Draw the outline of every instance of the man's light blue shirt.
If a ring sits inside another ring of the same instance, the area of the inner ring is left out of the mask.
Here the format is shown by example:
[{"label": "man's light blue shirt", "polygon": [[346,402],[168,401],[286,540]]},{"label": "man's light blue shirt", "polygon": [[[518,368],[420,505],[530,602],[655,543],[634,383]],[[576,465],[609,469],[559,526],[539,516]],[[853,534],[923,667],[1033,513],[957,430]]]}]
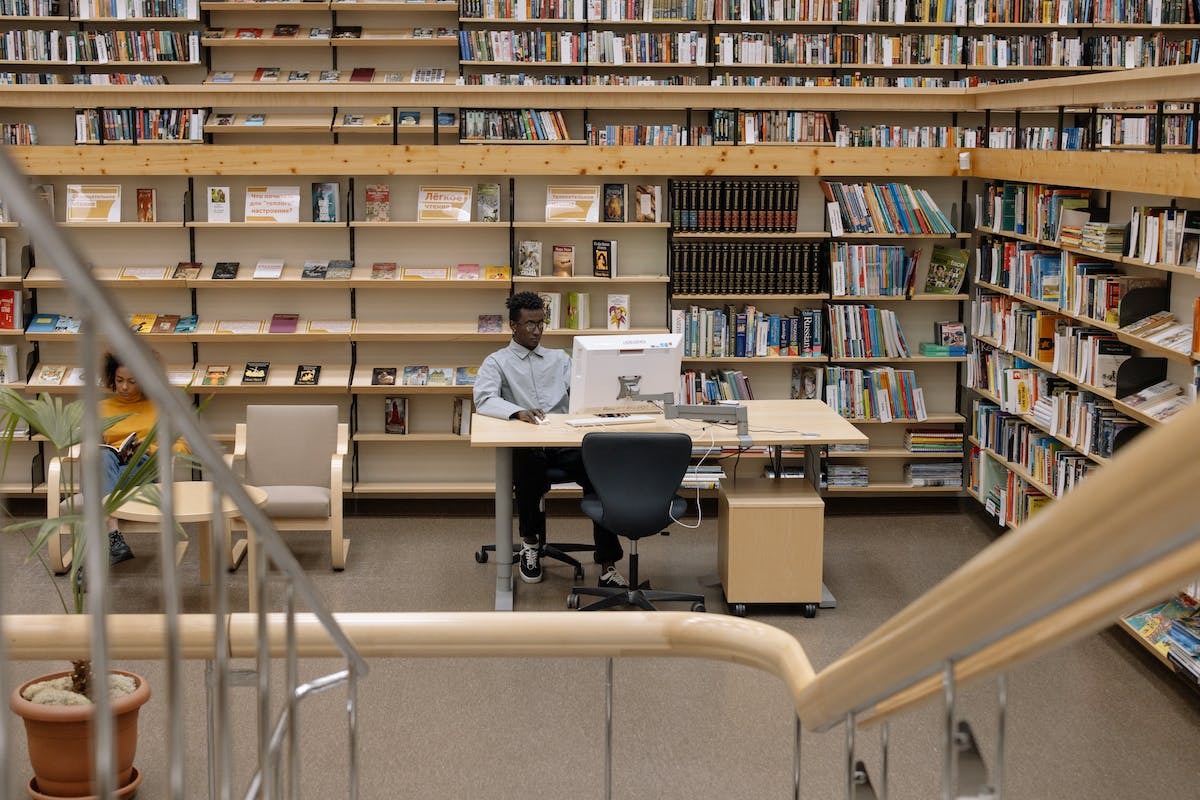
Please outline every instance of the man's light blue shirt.
[{"label": "man's light blue shirt", "polygon": [[497,418],[508,419],[521,410],[538,409],[548,413],[567,413],[572,358],[563,350],[548,349],[539,345],[532,351],[512,340],[507,347],[491,354],[485,358],[478,371],[474,388],[474,404],[478,413]]}]

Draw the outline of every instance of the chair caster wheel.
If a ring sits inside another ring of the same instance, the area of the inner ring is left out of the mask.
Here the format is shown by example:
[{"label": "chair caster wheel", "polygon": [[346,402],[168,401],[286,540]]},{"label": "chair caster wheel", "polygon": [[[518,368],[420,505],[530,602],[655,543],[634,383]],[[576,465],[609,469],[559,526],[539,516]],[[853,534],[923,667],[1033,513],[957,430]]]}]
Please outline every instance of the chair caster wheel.
[{"label": "chair caster wheel", "polygon": [[743,618],[747,616],[747,606],[743,603],[735,603],[730,605],[730,613],[736,617]]},{"label": "chair caster wheel", "polygon": [[805,603],[802,607],[802,615],[806,618],[813,618],[817,615],[818,604],[814,603]]},{"label": "chair caster wheel", "polygon": [[575,610],[579,609],[580,602],[579,595],[573,592],[567,596],[567,605],[568,609]]},{"label": "chair caster wheel", "polygon": [[474,557],[477,563],[482,564],[487,563],[489,559],[487,551],[481,549],[474,552]]},{"label": "chair caster wheel", "polygon": [[577,567],[574,572],[574,580],[577,582],[582,582],[585,577],[585,573],[582,567]]},{"label": "chair caster wheel", "polygon": [[705,604],[702,602],[696,602],[692,604],[691,609],[692,612],[701,613],[705,612],[706,610]]}]

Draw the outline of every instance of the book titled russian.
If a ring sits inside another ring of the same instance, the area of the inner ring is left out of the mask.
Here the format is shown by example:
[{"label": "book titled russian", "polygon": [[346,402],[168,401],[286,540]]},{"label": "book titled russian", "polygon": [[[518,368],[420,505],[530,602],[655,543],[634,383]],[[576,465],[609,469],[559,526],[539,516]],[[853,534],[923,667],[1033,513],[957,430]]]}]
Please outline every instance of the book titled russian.
[{"label": "book titled russian", "polygon": [[98,222],[117,223],[121,221],[121,185],[81,184],[67,184],[66,222]]},{"label": "book titled russian", "polygon": [[265,384],[270,366],[270,362],[264,361],[248,361],[245,365],[241,382],[243,384]]},{"label": "book titled russian", "polygon": [[616,276],[616,240],[592,240],[592,255],[593,277],[612,278]]},{"label": "book titled russian", "polygon": [[601,194],[601,185],[576,185],[572,186],[550,185],[546,189],[545,222],[597,223],[600,218]]},{"label": "book titled russian", "polygon": [[521,277],[540,277],[542,268],[542,242],[538,240],[524,240],[519,243],[517,273]]},{"label": "book titled russian", "polygon": [[407,398],[399,397],[384,397],[384,410],[385,414],[384,425],[385,433],[402,435],[407,433]]},{"label": "book titled russian", "polygon": [[626,221],[626,185],[622,183],[604,183],[603,188],[604,199],[603,212],[603,221],[609,223]]},{"label": "book titled russian", "polygon": [[157,190],[154,188],[138,188],[136,191],[137,207],[137,221],[140,223],[152,223],[157,222]]},{"label": "book titled russian", "polygon": [[607,299],[607,330],[625,331],[630,329],[630,294],[608,294]]},{"label": "book titled russian", "polygon": [[302,364],[297,367],[294,381],[294,385],[303,386],[314,386],[319,384],[319,380],[321,369],[321,365],[308,365]]},{"label": "book titled russian", "polygon": [[417,222],[471,222],[473,188],[469,186],[420,186],[418,192],[418,201]]},{"label": "book titled russian", "polygon": [[390,222],[390,186],[386,184],[371,184],[366,186],[364,191],[365,207],[365,222]]},{"label": "book titled russian", "polygon": [[495,223],[500,221],[500,185],[496,183],[479,183],[476,187],[476,216],[478,222]]},{"label": "book titled russian", "polygon": [[575,249],[574,245],[553,245],[552,250],[552,273],[554,277],[572,277],[574,272],[575,254]]},{"label": "book titled russian", "polygon": [[661,185],[636,185],[635,193],[634,221],[641,223],[657,223],[662,221],[661,213],[662,209],[661,194]]},{"label": "book titled russian", "polygon": [[312,218],[314,222],[335,223],[339,221],[339,205],[338,201],[339,185],[335,182],[314,182],[311,187],[312,207]]},{"label": "book titled russian", "polygon": [[245,203],[245,221],[249,223],[299,223],[300,186],[252,186],[246,188]]},{"label": "book titled russian", "polygon": [[229,197],[230,187],[226,186],[209,186],[207,194],[207,221],[211,223],[226,223],[231,222]]}]

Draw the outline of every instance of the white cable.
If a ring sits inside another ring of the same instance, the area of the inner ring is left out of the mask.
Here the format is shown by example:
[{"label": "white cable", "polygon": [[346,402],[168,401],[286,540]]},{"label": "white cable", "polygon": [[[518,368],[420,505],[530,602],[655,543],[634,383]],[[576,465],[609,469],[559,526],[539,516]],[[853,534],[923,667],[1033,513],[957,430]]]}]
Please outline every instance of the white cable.
[{"label": "white cable", "polygon": [[[701,526],[703,519],[700,494],[701,489],[698,484],[695,488],[696,495],[697,521],[694,525],[686,524],[675,518],[668,508],[668,513],[671,521],[687,529],[697,529]],[[710,430],[710,444],[707,450],[700,460],[696,467],[702,466],[706,458],[713,453],[716,448],[715,439],[715,434]]]}]

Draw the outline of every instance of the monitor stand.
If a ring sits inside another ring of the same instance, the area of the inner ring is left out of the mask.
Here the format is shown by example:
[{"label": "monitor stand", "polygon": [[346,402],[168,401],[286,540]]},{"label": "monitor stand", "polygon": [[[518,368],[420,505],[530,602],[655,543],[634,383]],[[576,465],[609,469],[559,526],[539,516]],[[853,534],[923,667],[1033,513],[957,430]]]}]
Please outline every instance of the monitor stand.
[{"label": "monitor stand", "polygon": [[691,419],[722,424],[736,424],[738,437],[744,439],[747,446],[750,442],[748,419],[748,408],[743,404],[675,404],[673,394],[665,393],[660,395],[638,394],[637,399],[661,402],[665,419]]}]

